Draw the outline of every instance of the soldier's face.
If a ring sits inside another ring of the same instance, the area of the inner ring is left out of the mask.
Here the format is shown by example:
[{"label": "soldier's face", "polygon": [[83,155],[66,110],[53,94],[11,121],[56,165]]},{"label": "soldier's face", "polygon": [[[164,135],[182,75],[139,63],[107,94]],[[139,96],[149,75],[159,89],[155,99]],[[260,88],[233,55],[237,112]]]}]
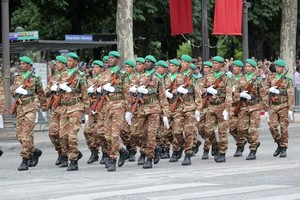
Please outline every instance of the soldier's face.
[{"label": "soldier's face", "polygon": [[245,68],[246,73],[248,74],[254,72],[255,72],[256,68],[251,66],[250,64],[246,63]]},{"label": "soldier's face", "polygon": [[151,60],[146,60],[145,63],[145,68],[146,70],[150,70],[153,69],[154,65],[155,64],[150,61]]},{"label": "soldier's face", "polygon": [[177,72],[179,68],[180,67],[173,64],[170,64],[169,67],[169,72],[172,74]]},{"label": "soldier's face", "polygon": [[233,73],[235,74],[239,74],[240,73],[242,68],[237,66],[233,66]]},{"label": "soldier's face", "polygon": [[59,61],[56,61],[57,63],[55,67],[56,67],[56,71],[61,71],[64,67],[65,64]]},{"label": "soldier's face", "polygon": [[157,67],[156,71],[160,74],[163,75],[161,74],[165,74],[166,70],[167,69],[161,66],[157,66]]},{"label": "soldier's face", "polygon": [[108,61],[104,61],[104,68],[107,68],[108,66]]},{"label": "soldier's face", "polygon": [[139,72],[143,72],[145,68],[145,65],[143,63],[137,62],[136,65],[136,71]]},{"label": "soldier's face", "polygon": [[276,69],[276,73],[279,74],[283,73],[284,69],[284,67],[281,67],[276,65],[275,67]]},{"label": "soldier's face", "polygon": [[129,66],[130,65],[125,65],[125,71],[130,74],[133,73],[134,70],[133,67]]},{"label": "soldier's face", "polygon": [[220,63],[216,61],[213,61],[213,67],[214,71],[219,72],[221,70],[223,63]]},{"label": "soldier's face", "polygon": [[92,74],[95,75],[99,74],[100,73],[102,68],[100,66],[96,65],[95,64],[92,70]]},{"label": "soldier's face", "polygon": [[181,66],[183,71],[184,71],[189,69],[190,63],[184,60],[181,60]]},{"label": "soldier's face", "polygon": [[204,74],[208,74],[211,73],[211,69],[212,71],[211,67],[207,66],[204,66],[203,69]]},{"label": "soldier's face", "polygon": [[22,61],[20,63],[20,68],[22,72],[26,72],[26,71],[30,70],[31,66],[31,65],[26,63]]},{"label": "soldier's face", "polygon": [[77,66],[78,61],[75,59],[68,57],[67,60],[67,67],[70,68],[75,68],[73,67]]},{"label": "soldier's face", "polygon": [[108,65],[109,67],[113,67],[117,65],[119,60],[118,58],[111,56],[110,56],[108,61]]}]

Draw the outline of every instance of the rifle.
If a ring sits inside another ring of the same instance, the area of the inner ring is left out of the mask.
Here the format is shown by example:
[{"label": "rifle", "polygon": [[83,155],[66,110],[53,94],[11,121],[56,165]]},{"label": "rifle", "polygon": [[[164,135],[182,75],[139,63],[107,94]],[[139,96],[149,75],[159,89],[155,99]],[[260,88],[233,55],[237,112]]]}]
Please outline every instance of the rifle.
[{"label": "rifle", "polygon": [[[288,70],[286,70],[285,74],[280,77],[280,78],[275,85],[275,86],[278,90],[282,84],[283,81],[285,77],[288,72]],[[274,93],[269,92],[269,96],[268,103],[270,106],[271,102],[272,102],[276,101],[274,99]]]},{"label": "rifle", "polygon": [[[173,103],[170,106],[170,111],[173,112],[176,110],[179,104],[179,101],[183,103],[184,103],[184,101],[182,97],[182,93],[180,93],[178,92],[175,98]],[[192,85],[190,81],[191,81],[191,80],[190,76],[188,76],[185,78],[184,85],[185,88],[191,85]]]},{"label": "rifle", "polygon": [[[22,105],[22,100],[21,96],[22,98],[21,94],[16,94],[15,96],[15,100],[9,109],[9,114],[12,115],[15,113],[18,105]],[[24,89],[29,88],[31,88],[33,85],[34,84],[30,82],[30,78],[32,77],[32,73],[34,72],[31,72],[28,76],[23,82]]]}]

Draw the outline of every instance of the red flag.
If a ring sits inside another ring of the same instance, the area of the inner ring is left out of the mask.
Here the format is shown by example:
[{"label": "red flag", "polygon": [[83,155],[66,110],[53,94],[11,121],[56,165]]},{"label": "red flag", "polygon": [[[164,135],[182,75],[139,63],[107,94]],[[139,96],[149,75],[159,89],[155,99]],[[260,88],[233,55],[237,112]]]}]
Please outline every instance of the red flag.
[{"label": "red flag", "polygon": [[242,0],[216,0],[215,6],[214,21],[214,29],[212,34],[217,35],[242,35],[241,30],[242,32]]},{"label": "red flag", "polygon": [[194,32],[193,31],[193,27],[192,10],[192,4],[191,0],[169,0],[170,13],[171,31],[171,35],[185,34]]}]

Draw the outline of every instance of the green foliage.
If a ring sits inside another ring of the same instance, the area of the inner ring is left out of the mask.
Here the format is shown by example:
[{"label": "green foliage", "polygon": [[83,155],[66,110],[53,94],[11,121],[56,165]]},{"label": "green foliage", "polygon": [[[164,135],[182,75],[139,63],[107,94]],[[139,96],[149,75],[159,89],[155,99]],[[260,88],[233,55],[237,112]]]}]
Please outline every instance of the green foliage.
[{"label": "green foliage", "polygon": [[180,46],[179,44],[179,49],[177,51],[177,57],[179,57],[183,54],[184,54],[192,55],[192,51],[191,44],[189,42],[186,42],[182,43]]}]

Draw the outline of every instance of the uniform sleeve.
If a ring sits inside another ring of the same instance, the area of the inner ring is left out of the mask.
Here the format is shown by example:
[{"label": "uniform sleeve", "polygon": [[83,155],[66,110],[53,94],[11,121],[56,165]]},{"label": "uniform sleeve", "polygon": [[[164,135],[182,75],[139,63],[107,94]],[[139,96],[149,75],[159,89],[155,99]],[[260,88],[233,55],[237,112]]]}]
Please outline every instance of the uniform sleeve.
[{"label": "uniform sleeve", "polygon": [[131,112],[131,98],[129,90],[130,84],[130,82],[129,77],[125,77],[123,83],[123,92],[125,100],[125,106],[124,104],[125,112]]},{"label": "uniform sleeve", "polygon": [[290,111],[294,111],[295,99],[294,92],[293,81],[289,78],[287,78],[288,83],[286,84],[288,84],[287,87],[287,91],[288,103],[289,109]]},{"label": "uniform sleeve", "polygon": [[162,79],[158,81],[158,94],[160,95],[158,95],[161,108],[163,113],[161,114],[164,116],[169,117],[169,104],[167,100],[167,98],[165,94],[165,85],[163,81],[165,80]]},{"label": "uniform sleeve", "polygon": [[81,98],[84,105],[84,113],[87,114],[89,113],[90,105],[89,96],[88,98],[87,89],[87,81],[81,76],[80,75],[79,83],[79,87],[81,95]]},{"label": "uniform sleeve", "polygon": [[269,99],[267,94],[266,89],[267,88],[264,83],[262,79],[257,83],[260,85],[258,85],[260,97],[262,103],[263,109],[267,112],[269,110],[268,99]]},{"label": "uniform sleeve", "polygon": [[194,81],[194,90],[195,98],[196,110],[200,111],[202,108],[202,96],[200,86],[200,79],[197,80],[196,78]]},{"label": "uniform sleeve", "polygon": [[229,112],[231,107],[232,101],[232,83],[230,78],[226,77],[225,81],[226,93],[225,103],[226,105],[225,110],[226,108],[227,112]]}]

